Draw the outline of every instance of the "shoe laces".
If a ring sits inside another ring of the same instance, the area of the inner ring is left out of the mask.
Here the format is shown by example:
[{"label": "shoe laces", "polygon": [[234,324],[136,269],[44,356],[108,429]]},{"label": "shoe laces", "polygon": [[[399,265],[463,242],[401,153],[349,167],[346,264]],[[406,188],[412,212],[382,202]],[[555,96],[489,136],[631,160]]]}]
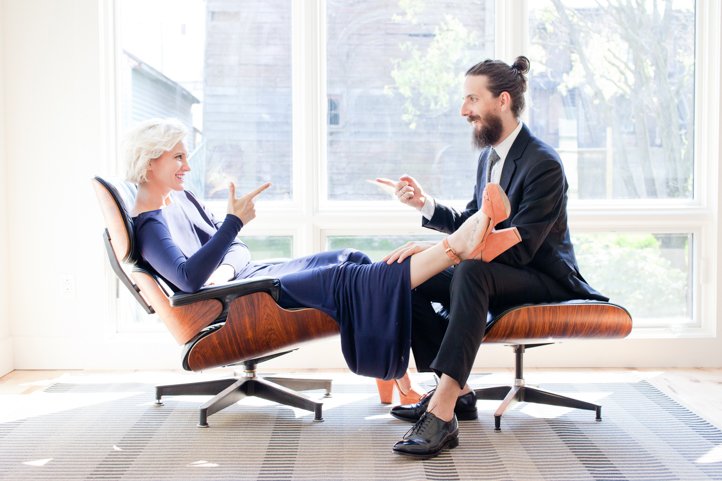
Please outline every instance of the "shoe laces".
[{"label": "shoe laces", "polygon": [[405,440],[415,435],[422,437],[425,432],[429,427],[433,420],[429,413],[424,413],[417,423],[414,424],[404,436]]}]

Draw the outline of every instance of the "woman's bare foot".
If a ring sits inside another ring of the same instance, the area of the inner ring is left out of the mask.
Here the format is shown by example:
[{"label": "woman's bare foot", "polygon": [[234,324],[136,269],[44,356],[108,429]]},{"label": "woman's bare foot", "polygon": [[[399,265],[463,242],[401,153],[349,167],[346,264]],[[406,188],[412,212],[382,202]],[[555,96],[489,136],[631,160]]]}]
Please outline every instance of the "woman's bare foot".
[{"label": "woman's bare foot", "polygon": [[522,240],[516,227],[494,231],[494,226],[510,217],[510,204],[509,200],[499,184],[487,184],[483,193],[482,208],[470,217],[453,233],[444,242],[447,256],[457,263],[461,260],[468,259],[479,259],[489,262],[503,252]]},{"label": "woman's bare foot", "polygon": [[463,260],[471,258],[474,252],[483,242],[487,232],[491,230],[489,217],[480,210],[479,210],[465,221],[456,231],[449,235],[447,239],[449,246],[455,254]]}]

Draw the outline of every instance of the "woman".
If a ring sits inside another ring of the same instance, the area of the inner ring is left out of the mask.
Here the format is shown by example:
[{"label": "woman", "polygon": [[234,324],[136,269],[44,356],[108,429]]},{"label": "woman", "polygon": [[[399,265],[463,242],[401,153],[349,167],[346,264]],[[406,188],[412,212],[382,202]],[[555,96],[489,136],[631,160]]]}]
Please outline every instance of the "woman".
[{"label": "woman", "polygon": [[142,123],[129,133],[125,142],[128,180],[139,185],[133,213],[136,239],[143,264],[160,275],[177,291],[194,292],[206,285],[259,276],[274,276],[280,280],[279,304],[285,308],[309,307],[323,310],[339,323],[343,354],[350,369],[358,374],[387,379],[401,378],[406,371],[410,346],[411,290],[429,278],[463,259],[480,258],[488,260],[518,242],[518,234],[509,230],[493,231],[493,226],[508,216],[508,200],[497,184],[487,190],[481,211],[471,217],[454,233],[435,245],[410,256],[402,247],[387,256],[387,262],[374,263],[364,254],[350,249],[322,253],[279,264],[263,264],[250,261],[249,249],[235,238],[242,227],[255,218],[255,198],[271,185],[267,183],[236,199],[234,183],[230,183],[227,214],[223,222],[215,222],[212,216],[184,186],[184,176],[190,169],[183,140],[187,133],[182,123],[172,119],[153,119]]}]

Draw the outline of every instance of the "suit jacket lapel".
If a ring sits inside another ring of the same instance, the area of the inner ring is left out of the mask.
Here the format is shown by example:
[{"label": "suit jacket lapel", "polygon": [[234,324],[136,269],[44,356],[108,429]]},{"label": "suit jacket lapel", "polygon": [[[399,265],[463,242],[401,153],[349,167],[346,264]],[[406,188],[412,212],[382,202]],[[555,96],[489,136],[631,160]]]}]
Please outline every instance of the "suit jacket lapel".
[{"label": "suit jacket lapel", "polygon": [[504,162],[503,168],[500,180],[500,185],[505,192],[507,191],[516,168],[516,162],[522,155],[531,137],[530,133],[526,125],[523,125],[508,154]]}]

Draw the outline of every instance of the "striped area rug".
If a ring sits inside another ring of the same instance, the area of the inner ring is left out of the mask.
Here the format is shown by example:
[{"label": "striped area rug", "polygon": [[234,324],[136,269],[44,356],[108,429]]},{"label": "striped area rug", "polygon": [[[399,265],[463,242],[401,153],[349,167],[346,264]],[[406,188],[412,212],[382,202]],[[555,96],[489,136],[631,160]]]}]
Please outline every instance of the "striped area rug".
[{"label": "striped area rug", "polygon": [[[324,403],[324,423],[315,423],[311,414],[249,397],[209,419],[210,429],[197,429],[197,409],[203,397],[167,397],[164,406],[155,407],[153,386],[146,384],[88,384],[58,383],[31,395],[58,406],[54,412],[0,423],[0,480],[82,479],[129,480],[475,480],[722,480],[722,432],[645,382],[577,385],[541,385],[546,389],[603,404],[603,422],[595,422],[593,412],[519,404],[502,418],[502,432],[493,431],[494,401],[479,401],[480,420],[461,422],[460,446],[434,459],[419,461],[392,454],[391,447],[411,426],[388,416],[388,407],[379,404],[371,379],[351,382],[335,381],[333,397]],[[310,397],[320,398],[320,392],[311,392]]]}]

